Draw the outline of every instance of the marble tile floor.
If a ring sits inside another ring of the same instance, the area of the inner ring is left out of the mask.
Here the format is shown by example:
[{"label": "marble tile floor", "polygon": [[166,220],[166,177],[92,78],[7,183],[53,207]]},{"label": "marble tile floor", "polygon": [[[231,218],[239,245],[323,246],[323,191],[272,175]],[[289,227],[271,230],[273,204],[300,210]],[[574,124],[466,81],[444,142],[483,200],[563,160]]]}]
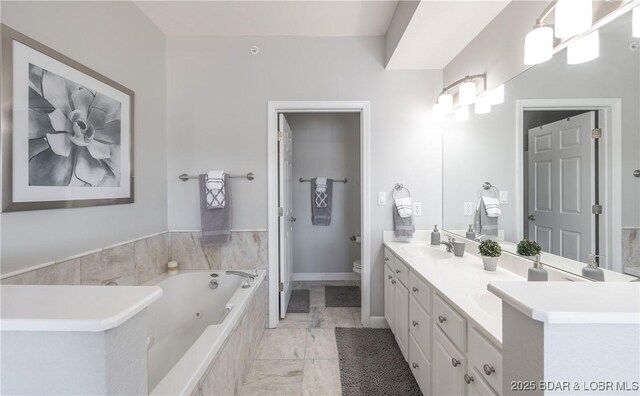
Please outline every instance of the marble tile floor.
[{"label": "marble tile floor", "polygon": [[287,314],[276,329],[267,329],[264,334],[246,380],[240,391],[240,395],[306,395],[338,396],[342,393],[341,388],[338,355],[335,333],[335,327],[362,327],[360,323],[360,308],[326,308],[324,304],[324,286],[314,284],[309,287],[311,303],[310,313],[301,313]]}]

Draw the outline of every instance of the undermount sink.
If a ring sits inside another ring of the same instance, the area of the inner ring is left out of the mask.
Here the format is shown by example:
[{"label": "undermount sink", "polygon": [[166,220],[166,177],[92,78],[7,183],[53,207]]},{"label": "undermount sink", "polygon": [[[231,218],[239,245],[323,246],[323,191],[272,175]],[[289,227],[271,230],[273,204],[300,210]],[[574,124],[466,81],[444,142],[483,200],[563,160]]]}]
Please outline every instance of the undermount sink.
[{"label": "undermount sink", "polygon": [[435,260],[449,260],[454,254],[446,252],[443,248],[425,244],[406,244],[408,245],[403,245],[400,249],[405,253],[409,255],[418,257],[423,258],[429,258]]},{"label": "undermount sink", "polygon": [[492,293],[485,288],[475,288],[468,292],[468,297],[472,304],[490,316],[497,317],[501,317],[502,311],[502,300]]}]

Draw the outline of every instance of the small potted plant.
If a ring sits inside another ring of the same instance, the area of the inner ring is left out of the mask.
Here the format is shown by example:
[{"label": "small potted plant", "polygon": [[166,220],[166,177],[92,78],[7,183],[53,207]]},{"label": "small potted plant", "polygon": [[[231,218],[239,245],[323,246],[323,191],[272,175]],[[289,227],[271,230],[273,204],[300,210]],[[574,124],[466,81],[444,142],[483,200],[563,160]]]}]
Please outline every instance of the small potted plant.
[{"label": "small potted plant", "polygon": [[479,251],[482,256],[484,268],[487,271],[495,271],[497,267],[498,260],[501,255],[501,249],[500,245],[496,242],[492,240],[485,240],[480,243],[479,247]]},{"label": "small potted plant", "polygon": [[517,254],[528,258],[535,261],[536,256],[541,253],[541,246],[537,242],[524,239],[519,242],[517,246]]}]

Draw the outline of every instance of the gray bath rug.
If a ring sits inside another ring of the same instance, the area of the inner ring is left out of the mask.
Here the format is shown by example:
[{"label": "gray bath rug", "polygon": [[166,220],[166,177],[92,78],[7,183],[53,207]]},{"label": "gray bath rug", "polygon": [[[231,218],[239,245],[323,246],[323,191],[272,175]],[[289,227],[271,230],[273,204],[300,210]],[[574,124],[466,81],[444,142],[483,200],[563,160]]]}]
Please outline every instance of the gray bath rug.
[{"label": "gray bath rug", "polygon": [[291,296],[287,310],[287,313],[310,313],[310,290],[293,290]]},{"label": "gray bath rug", "polygon": [[360,287],[356,286],[325,286],[325,307],[361,307],[361,294]]},{"label": "gray bath rug", "polygon": [[350,328],[335,328],[335,332],[339,357],[339,364],[342,389],[342,395],[349,396],[364,395],[369,396],[385,395],[423,396],[408,364],[404,359],[392,333],[390,329]]}]

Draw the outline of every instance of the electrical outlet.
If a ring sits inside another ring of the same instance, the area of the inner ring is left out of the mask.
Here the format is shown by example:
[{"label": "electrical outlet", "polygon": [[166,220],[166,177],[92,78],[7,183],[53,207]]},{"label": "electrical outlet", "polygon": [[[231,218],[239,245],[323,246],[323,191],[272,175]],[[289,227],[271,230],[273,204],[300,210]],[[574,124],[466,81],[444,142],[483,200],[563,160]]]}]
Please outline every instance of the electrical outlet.
[{"label": "electrical outlet", "polygon": [[464,214],[465,216],[469,216],[473,215],[473,203],[471,202],[464,202]]},{"label": "electrical outlet", "polygon": [[500,191],[499,194],[500,203],[503,204],[508,204],[509,202],[509,196],[508,191]]},{"label": "electrical outlet", "polygon": [[413,205],[413,214],[416,216],[421,216],[422,214],[422,203],[420,202],[414,202]]},{"label": "electrical outlet", "polygon": [[386,205],[387,197],[387,193],[385,192],[378,192],[378,204],[379,206],[383,206]]}]

